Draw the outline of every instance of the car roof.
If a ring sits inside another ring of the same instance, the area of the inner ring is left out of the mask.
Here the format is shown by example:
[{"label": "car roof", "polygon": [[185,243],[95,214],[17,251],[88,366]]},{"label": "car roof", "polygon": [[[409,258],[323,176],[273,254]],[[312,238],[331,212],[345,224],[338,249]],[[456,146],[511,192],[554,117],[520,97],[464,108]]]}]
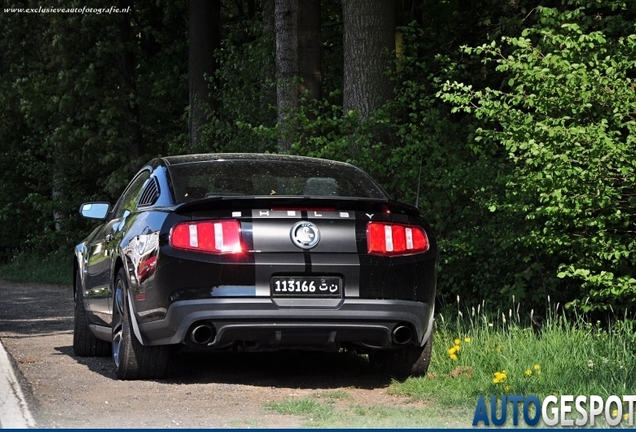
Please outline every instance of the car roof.
[{"label": "car roof", "polygon": [[300,156],[276,154],[242,153],[209,153],[205,154],[193,154],[173,156],[168,156],[161,158],[167,166],[214,161],[283,161],[332,165],[339,165],[352,167],[352,165],[347,163],[324,159]]}]

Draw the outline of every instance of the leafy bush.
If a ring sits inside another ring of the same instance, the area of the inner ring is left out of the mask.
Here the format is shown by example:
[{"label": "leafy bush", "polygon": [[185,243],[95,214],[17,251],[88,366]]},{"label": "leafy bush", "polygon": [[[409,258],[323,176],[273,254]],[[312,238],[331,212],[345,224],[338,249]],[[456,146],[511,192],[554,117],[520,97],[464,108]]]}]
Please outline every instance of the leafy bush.
[{"label": "leafy bush", "polygon": [[477,131],[476,139],[485,147],[499,145],[504,147],[514,168],[504,175],[505,194],[491,196],[489,207],[493,214],[503,214],[513,218],[523,215],[525,226],[517,228],[518,245],[546,254],[555,260],[552,271],[572,287],[580,287],[578,292],[571,292],[570,305],[585,311],[628,309],[636,298],[635,260],[636,200],[635,116],[636,96],[634,85],[636,34],[616,36],[610,34],[611,28],[594,30],[583,9],[561,12],[555,9],[540,8],[540,25],[525,30],[521,37],[503,38],[503,44],[493,43],[476,48],[464,48],[467,54],[475,53],[496,64],[497,70],[509,78],[502,90],[490,88],[479,90],[458,82],[448,82],[440,94],[443,99],[456,105],[454,110],[472,113],[486,124]]}]

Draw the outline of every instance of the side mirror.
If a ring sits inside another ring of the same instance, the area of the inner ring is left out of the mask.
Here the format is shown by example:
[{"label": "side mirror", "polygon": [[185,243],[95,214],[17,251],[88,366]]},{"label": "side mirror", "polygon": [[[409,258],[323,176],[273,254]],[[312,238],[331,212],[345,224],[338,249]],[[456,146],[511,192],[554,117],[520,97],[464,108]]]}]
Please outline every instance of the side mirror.
[{"label": "side mirror", "polygon": [[91,203],[85,203],[81,205],[79,210],[82,217],[89,219],[104,220],[108,214],[110,210],[110,204],[106,202],[93,202]]}]

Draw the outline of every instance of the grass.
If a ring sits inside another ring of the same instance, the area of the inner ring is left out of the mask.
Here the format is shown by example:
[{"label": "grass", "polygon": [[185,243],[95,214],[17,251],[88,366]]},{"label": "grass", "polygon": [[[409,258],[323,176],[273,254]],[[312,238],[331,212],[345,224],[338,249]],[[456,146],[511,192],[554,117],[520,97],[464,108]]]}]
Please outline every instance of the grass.
[{"label": "grass", "polygon": [[302,426],[312,428],[386,428],[390,429],[401,428],[431,428],[469,426],[468,422],[461,423],[454,420],[449,420],[449,416],[457,418],[467,418],[468,415],[472,416],[472,412],[454,409],[450,414],[448,410],[442,410],[433,406],[425,409],[405,407],[371,406],[363,406],[355,403],[349,394],[337,397],[341,404],[337,407],[334,399],[325,401],[324,393],[309,397],[295,399],[289,398],[282,402],[266,404],[267,408],[277,413],[298,416],[304,419]]},{"label": "grass", "polygon": [[[599,395],[603,397],[632,394],[636,388],[636,321],[626,317],[614,319],[609,323],[587,322],[581,316],[566,313],[559,305],[554,305],[539,326],[529,324],[539,320],[534,316],[519,316],[519,306],[515,305],[505,313],[488,314],[481,307],[459,314],[451,319],[437,316],[433,355],[428,376],[391,383],[387,393],[406,397],[413,401],[425,401],[425,409],[388,407],[380,405],[368,407],[356,405],[355,401],[342,395],[334,396],[325,403],[325,394],[301,400],[288,400],[282,405],[273,404],[268,407],[280,413],[294,414],[306,418],[306,427],[349,428],[364,428],[471,427],[477,401],[480,395],[484,396],[489,407],[489,396],[520,395],[524,396],[535,395],[542,400],[548,395]],[[310,412],[303,412],[302,406],[312,407]],[[628,427],[626,418],[619,426]]]},{"label": "grass", "polygon": [[301,399],[289,398],[282,402],[274,402],[266,404],[266,407],[280,414],[295,415],[303,417],[306,419],[306,423],[311,423],[314,427],[332,417],[334,411],[332,403],[319,402],[312,398],[305,398]]},{"label": "grass", "polygon": [[581,316],[566,313],[556,304],[540,327],[524,325],[525,320],[512,308],[504,314],[489,315],[473,309],[467,314],[460,314],[453,320],[438,319],[436,323],[436,336],[429,377],[410,379],[402,383],[392,383],[390,393],[418,399],[436,398],[442,406],[475,408],[478,396],[535,395],[542,399],[549,395],[599,395],[605,398],[612,395],[632,394],[636,386],[636,322],[626,317],[605,324],[586,322]]},{"label": "grass", "polygon": [[24,254],[16,255],[12,260],[5,264],[0,265],[0,278],[9,281],[23,283],[41,283],[63,285],[72,285],[72,257],[70,252],[55,252],[43,257]]}]

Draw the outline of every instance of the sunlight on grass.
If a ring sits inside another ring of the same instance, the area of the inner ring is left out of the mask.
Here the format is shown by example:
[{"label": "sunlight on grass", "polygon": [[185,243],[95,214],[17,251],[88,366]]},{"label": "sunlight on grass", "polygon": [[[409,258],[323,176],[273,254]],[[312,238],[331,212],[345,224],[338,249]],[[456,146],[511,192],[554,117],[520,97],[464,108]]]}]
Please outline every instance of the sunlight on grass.
[{"label": "sunlight on grass", "polygon": [[328,391],[322,392],[317,395],[317,397],[326,399],[337,400],[351,400],[352,398],[350,394],[343,390],[335,390],[333,391]]},{"label": "sunlight on grass", "polygon": [[[587,323],[582,317],[566,313],[556,304],[540,325],[524,325],[524,320],[513,308],[503,314],[488,314],[482,310],[471,309],[467,314],[459,314],[456,320],[443,319],[440,315],[436,321],[435,345],[428,377],[411,379],[403,383],[393,383],[389,392],[418,399],[435,397],[440,403],[451,406],[474,406],[479,395],[536,395],[541,398],[550,395],[575,394],[595,394],[603,396],[629,394],[636,388],[636,328],[634,319],[617,319],[607,325]],[[528,322],[535,317],[527,317]]]},{"label": "sunlight on grass", "polygon": [[280,414],[293,415],[301,416],[312,422],[324,421],[332,415],[333,411],[333,405],[322,403],[310,398],[300,399],[289,398],[282,402],[273,402],[266,404],[266,407]]},{"label": "sunlight on grass", "polygon": [[[432,405],[424,409],[418,408],[403,408],[378,405],[374,406],[363,406],[355,404],[346,403],[337,408],[332,404],[325,404],[310,398],[300,399],[288,399],[283,402],[266,404],[267,408],[280,414],[296,415],[302,417],[304,427],[331,428],[415,428],[468,427],[472,418],[473,410],[449,409]],[[345,401],[351,402],[351,395]],[[316,395],[322,398],[324,394]]]}]

